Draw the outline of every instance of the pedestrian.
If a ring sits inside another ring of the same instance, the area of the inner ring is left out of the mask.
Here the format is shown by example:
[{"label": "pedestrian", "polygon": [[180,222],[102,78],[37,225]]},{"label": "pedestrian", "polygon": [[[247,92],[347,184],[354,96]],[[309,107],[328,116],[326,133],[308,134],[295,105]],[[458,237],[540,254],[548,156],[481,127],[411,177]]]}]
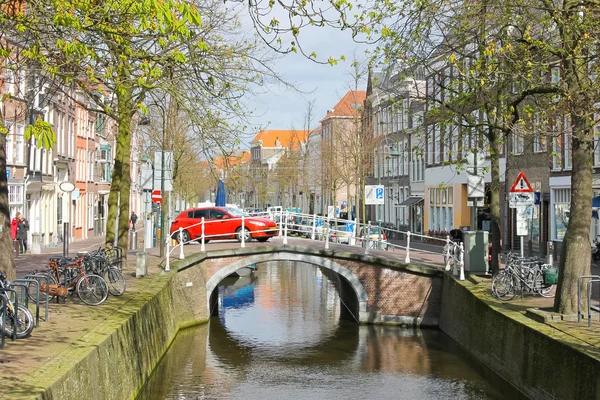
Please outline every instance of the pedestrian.
[{"label": "pedestrian", "polygon": [[11,235],[13,240],[17,240],[18,222],[19,224],[20,216],[20,212],[17,212],[15,216],[12,220],[10,225],[11,229]]},{"label": "pedestrian", "polygon": [[130,221],[131,225],[131,229],[135,231],[135,225],[138,218],[134,211],[131,212]]},{"label": "pedestrian", "polygon": [[29,229],[29,224],[27,220],[23,217],[21,215],[21,217],[18,224],[17,235],[17,239],[19,240],[22,253],[25,254],[27,250],[27,233]]}]

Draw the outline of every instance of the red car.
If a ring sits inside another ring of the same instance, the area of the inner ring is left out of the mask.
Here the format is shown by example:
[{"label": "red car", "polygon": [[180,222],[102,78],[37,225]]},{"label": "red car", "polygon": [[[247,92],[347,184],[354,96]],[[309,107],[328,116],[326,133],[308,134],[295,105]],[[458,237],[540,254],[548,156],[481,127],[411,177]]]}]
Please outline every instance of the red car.
[{"label": "red car", "polygon": [[[265,242],[271,237],[278,235],[278,227],[275,222],[267,218],[257,217],[250,217],[245,213],[239,209],[227,207],[206,207],[186,210],[181,213],[172,223],[170,231],[172,237],[180,241],[187,242],[191,240],[197,240],[201,238],[202,230],[201,220],[203,216],[205,220],[205,243],[211,240],[236,239],[241,242],[242,238],[242,234],[245,234],[245,241],[249,241],[254,238],[260,242]],[[180,227],[183,229],[181,239],[177,233]],[[244,231],[242,228],[242,215],[244,215]]]}]

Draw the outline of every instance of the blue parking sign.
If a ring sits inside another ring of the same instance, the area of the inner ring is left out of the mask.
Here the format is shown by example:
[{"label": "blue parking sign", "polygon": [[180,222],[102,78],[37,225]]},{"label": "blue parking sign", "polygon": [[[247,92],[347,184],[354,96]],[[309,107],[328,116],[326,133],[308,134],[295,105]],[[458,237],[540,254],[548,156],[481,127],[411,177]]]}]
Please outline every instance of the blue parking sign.
[{"label": "blue parking sign", "polygon": [[384,199],[384,189],[381,187],[377,187],[376,190],[375,195],[376,193],[376,199]]}]

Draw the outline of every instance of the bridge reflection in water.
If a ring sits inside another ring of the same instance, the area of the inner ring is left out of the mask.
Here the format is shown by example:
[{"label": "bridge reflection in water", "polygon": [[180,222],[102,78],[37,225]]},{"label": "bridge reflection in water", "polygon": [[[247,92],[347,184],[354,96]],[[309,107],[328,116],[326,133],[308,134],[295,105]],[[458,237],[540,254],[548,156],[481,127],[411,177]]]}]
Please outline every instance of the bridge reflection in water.
[{"label": "bridge reflection in water", "polygon": [[319,269],[311,265],[294,265],[288,262],[259,263],[254,276],[245,280],[225,280],[219,288],[219,317],[213,317],[209,324],[185,330],[180,333],[138,397],[143,400],[219,398],[248,399],[445,399],[450,397],[476,399],[517,399],[521,397],[480,366],[471,364],[453,341],[439,331],[380,326],[363,326],[341,318],[343,308],[335,287]]}]

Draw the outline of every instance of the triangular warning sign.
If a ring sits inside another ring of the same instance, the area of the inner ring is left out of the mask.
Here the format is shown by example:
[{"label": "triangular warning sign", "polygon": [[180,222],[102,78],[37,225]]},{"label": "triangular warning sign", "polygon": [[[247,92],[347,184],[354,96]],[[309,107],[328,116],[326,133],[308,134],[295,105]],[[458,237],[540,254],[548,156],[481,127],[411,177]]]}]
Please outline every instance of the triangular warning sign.
[{"label": "triangular warning sign", "polygon": [[521,171],[518,176],[511,188],[509,192],[516,193],[525,193],[534,192],[524,173]]}]

